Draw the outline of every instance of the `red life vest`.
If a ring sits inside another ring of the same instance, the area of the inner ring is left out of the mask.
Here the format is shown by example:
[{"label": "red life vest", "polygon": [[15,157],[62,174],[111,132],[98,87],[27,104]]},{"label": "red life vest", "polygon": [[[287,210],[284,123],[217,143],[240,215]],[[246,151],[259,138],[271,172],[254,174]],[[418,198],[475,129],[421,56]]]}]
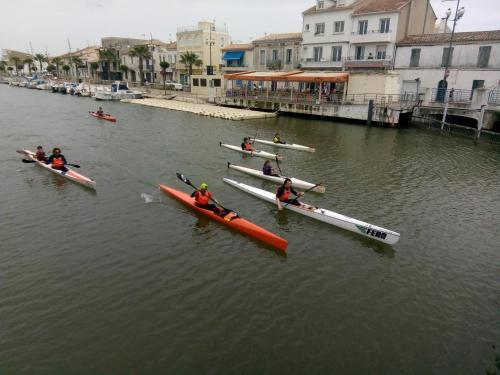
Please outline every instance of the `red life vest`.
[{"label": "red life vest", "polygon": [[206,205],[208,204],[211,197],[211,193],[207,191],[205,194],[203,194],[199,191],[195,193],[194,199],[195,197],[195,202],[200,205]]},{"label": "red life vest", "polygon": [[290,193],[290,189],[289,189],[285,187],[282,195],[278,197],[280,201],[287,201],[289,199]]},{"label": "red life vest", "polygon": [[246,143],[245,145],[244,143],[245,150],[250,151],[252,151],[252,145],[250,143]]},{"label": "red life vest", "polygon": [[59,156],[60,157],[53,157],[52,160],[52,167],[57,169],[58,168],[62,168],[64,166],[64,162],[63,158]]}]

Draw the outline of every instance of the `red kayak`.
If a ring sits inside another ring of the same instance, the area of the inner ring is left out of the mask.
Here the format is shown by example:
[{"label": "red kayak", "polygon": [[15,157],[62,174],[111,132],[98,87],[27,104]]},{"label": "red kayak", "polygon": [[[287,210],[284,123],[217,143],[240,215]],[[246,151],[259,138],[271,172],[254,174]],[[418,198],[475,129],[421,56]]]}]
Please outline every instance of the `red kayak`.
[{"label": "red kayak", "polygon": [[117,119],[109,114],[98,115],[96,112],[89,112],[91,115],[97,118],[108,121],[112,122],[116,122],[117,120]]},{"label": "red kayak", "polygon": [[230,212],[223,217],[216,214],[210,210],[203,209],[195,205],[194,200],[190,195],[167,186],[159,184],[160,190],[195,210],[225,225],[243,233],[277,249],[286,252],[288,242],[284,239],[242,218],[238,217],[236,213]]}]

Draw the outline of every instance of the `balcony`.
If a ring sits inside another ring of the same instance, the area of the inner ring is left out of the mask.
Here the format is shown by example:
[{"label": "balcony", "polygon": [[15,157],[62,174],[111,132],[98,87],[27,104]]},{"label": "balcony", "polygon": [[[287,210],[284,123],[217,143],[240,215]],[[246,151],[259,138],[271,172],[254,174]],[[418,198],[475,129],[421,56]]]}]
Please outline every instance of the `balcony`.
[{"label": "balcony", "polygon": [[350,43],[354,44],[362,43],[388,43],[392,41],[393,37],[392,29],[387,32],[380,32],[380,30],[368,30],[366,34],[361,34],[357,32],[352,32]]},{"label": "balcony", "polygon": [[251,70],[249,66],[245,64],[238,64],[234,65],[222,65],[221,68],[224,72],[239,72]]},{"label": "balcony", "polygon": [[387,70],[393,68],[392,57],[390,56],[386,56],[382,59],[378,58],[370,58],[366,57],[360,58],[352,57],[348,57],[344,59],[344,66],[346,69],[359,70]]},{"label": "balcony", "polygon": [[282,61],[278,59],[276,60],[268,60],[266,63],[266,68],[270,70],[280,70],[282,67]]},{"label": "balcony", "polygon": [[313,58],[302,58],[301,61],[301,66],[305,68],[332,68],[339,69],[339,71],[342,67],[342,61],[333,61],[325,59],[319,60],[321,61],[316,61],[315,62]]}]

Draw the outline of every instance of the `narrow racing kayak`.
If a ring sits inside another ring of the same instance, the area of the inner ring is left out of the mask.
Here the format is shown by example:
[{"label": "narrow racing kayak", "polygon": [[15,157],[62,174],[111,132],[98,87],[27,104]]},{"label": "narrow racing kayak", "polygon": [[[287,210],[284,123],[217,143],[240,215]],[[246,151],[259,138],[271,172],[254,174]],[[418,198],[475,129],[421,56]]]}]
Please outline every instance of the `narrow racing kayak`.
[{"label": "narrow racing kayak", "polygon": [[263,151],[250,151],[242,150],[241,147],[227,144],[222,144],[224,143],[220,142],[220,146],[235,151],[242,153],[247,155],[260,157],[266,159],[275,159],[282,160],[281,156]]},{"label": "narrow racing kayak", "polygon": [[96,190],[96,182],[89,178],[76,172],[68,167],[67,166],[68,171],[64,172],[60,170],[54,169],[48,164],[41,162],[36,159],[36,153],[29,150],[24,149],[23,152],[27,157],[43,168],[52,172],[62,177],[77,183],[84,186]]},{"label": "narrow racing kayak", "polygon": [[286,148],[301,151],[311,152],[315,152],[315,148],[296,144],[282,143],[275,143],[272,141],[265,140],[259,139],[253,139],[254,142],[269,145],[276,147]]},{"label": "narrow racing kayak", "polygon": [[160,184],[159,186],[160,190],[196,211],[203,214],[216,221],[245,234],[251,237],[277,249],[286,252],[288,242],[280,237],[249,221],[239,217],[235,212],[229,212],[222,217],[213,212],[213,211],[201,208],[195,205],[195,200],[185,193],[177,190],[165,185]]},{"label": "narrow racing kayak", "polygon": [[[228,162],[228,167],[235,170],[260,178],[274,182],[282,184],[287,176],[281,176],[279,177],[266,175],[261,171],[232,164],[233,163]],[[315,184],[292,177],[287,177],[291,179],[293,187],[302,190],[312,189],[309,191],[313,191],[319,193],[325,193],[326,187],[321,185],[317,186]]]},{"label": "narrow racing kayak", "polygon": [[[398,242],[400,235],[399,233],[380,227],[352,218],[324,209],[315,207],[307,204],[302,203],[301,207],[290,204],[283,204],[283,207],[290,210],[329,224],[336,226],[372,239],[377,240],[392,245]],[[229,179],[223,177],[223,181],[243,191],[269,202],[273,203],[277,202],[275,194],[264,190]]]},{"label": "narrow racing kayak", "polygon": [[97,118],[100,119],[112,122],[116,122],[117,120],[117,119],[109,114],[98,115],[96,112],[89,112],[92,116]]}]

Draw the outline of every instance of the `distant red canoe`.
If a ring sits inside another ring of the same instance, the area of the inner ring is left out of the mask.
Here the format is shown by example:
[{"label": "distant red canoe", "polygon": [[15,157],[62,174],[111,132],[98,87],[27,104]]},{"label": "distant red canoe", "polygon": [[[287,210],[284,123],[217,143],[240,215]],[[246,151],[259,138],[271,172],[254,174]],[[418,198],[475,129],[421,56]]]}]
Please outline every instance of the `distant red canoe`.
[{"label": "distant red canoe", "polygon": [[108,121],[112,122],[116,122],[117,120],[117,119],[109,114],[98,115],[96,112],[89,112],[91,115],[97,118]]}]

